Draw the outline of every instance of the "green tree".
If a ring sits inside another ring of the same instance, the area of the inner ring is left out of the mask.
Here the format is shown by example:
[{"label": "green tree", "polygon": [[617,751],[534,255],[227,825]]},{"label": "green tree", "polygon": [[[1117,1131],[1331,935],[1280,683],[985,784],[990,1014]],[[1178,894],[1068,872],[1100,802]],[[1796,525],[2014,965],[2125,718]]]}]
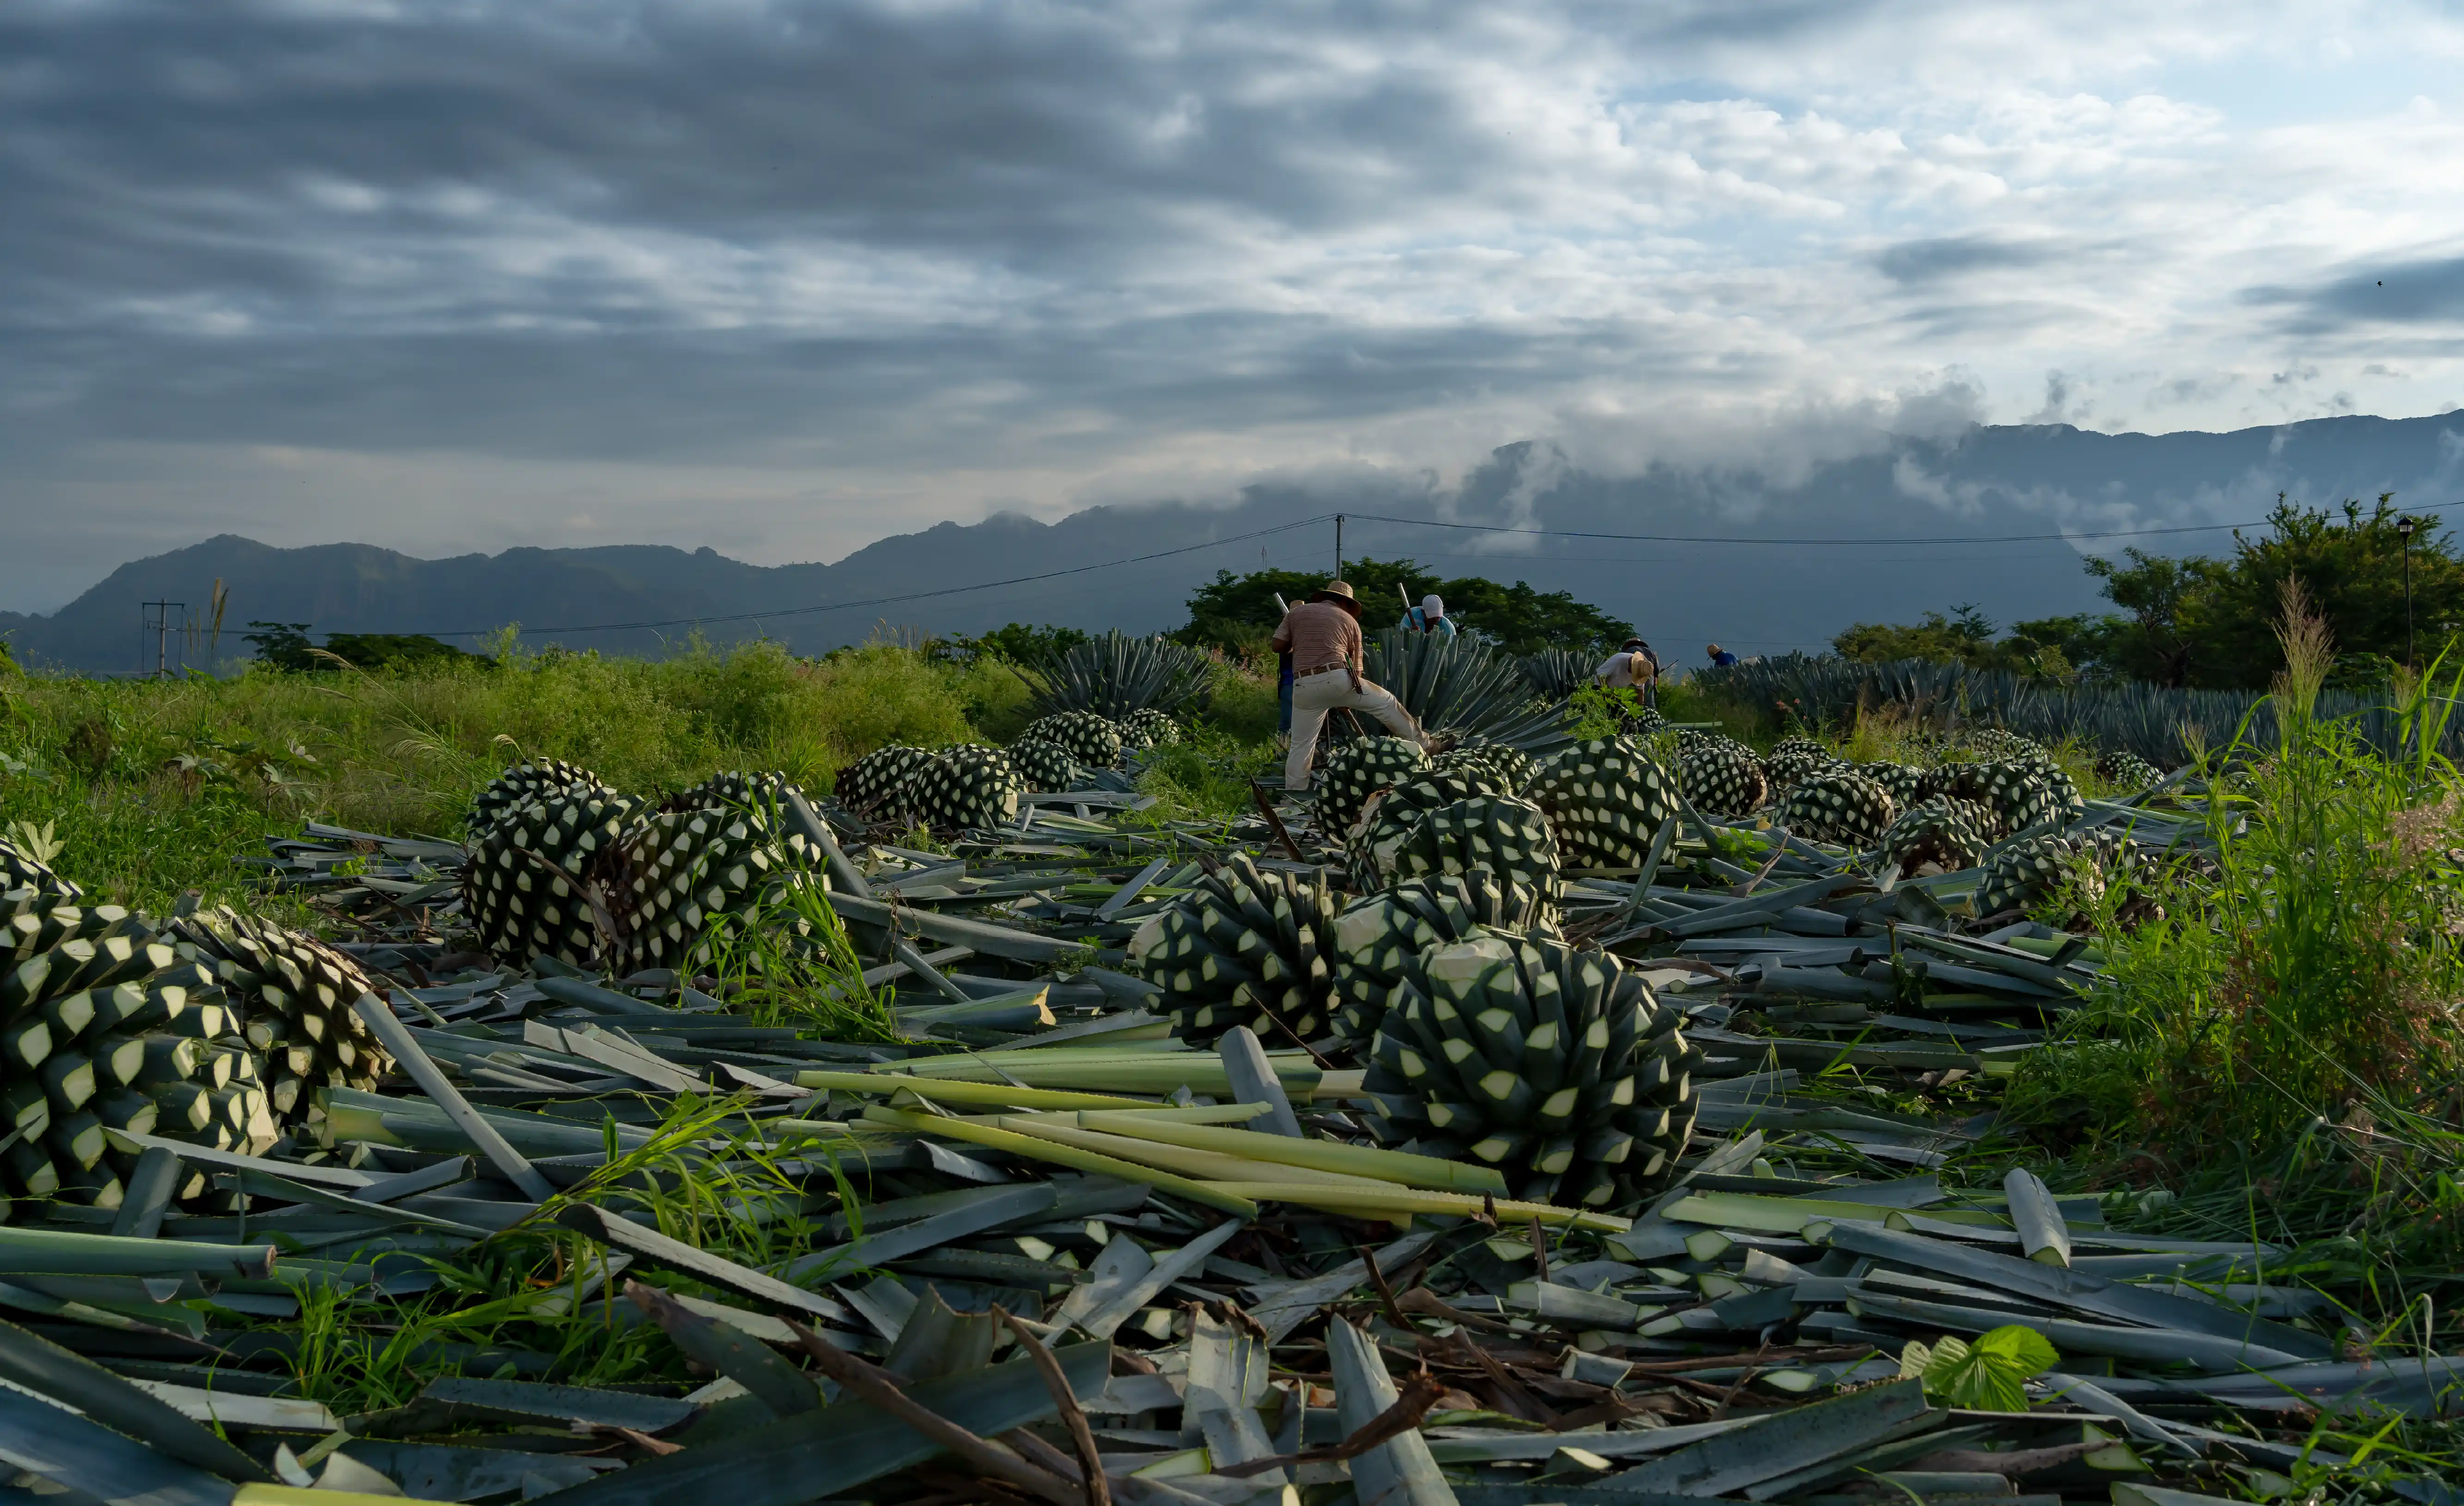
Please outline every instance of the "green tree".
[{"label": "green tree", "polygon": [[[2368,511],[2350,499],[2335,510],[2306,508],[2279,497],[2265,535],[2250,539],[2236,533],[2234,554],[2185,600],[2183,616],[2197,655],[2187,683],[2208,687],[2255,688],[2267,685],[2284,663],[2275,628],[2281,616],[2283,581],[2298,577],[2313,610],[2327,622],[2339,657],[2338,681],[2376,679],[2407,654],[2405,543],[2397,526],[2404,516],[2384,493]],[[2415,633],[2425,660],[2464,626],[2464,568],[2436,515],[2415,517],[2409,562]]]},{"label": "green tree", "polygon": [[1834,637],[1833,647],[1843,656],[1862,663],[1885,663],[1907,659],[1965,664],[1974,667],[2002,668],[1995,625],[1973,602],[1955,606],[1949,616],[1931,610],[1916,624],[1857,623]]},{"label": "green tree", "polygon": [[987,655],[1020,665],[1034,665],[1089,640],[1090,634],[1076,628],[1047,624],[1032,625],[1013,622],[978,636],[958,635],[928,641],[925,656],[935,663],[971,664]]},{"label": "green tree", "polygon": [[[2118,611],[2017,622],[2006,638],[1973,605],[1928,613],[1915,624],[1857,623],[1833,640],[1837,652],[1865,663],[1920,658],[2051,677],[2145,681],[2176,688],[2263,688],[2283,666],[2277,633],[2285,579],[2299,578],[2313,608],[2327,623],[2339,655],[2331,683],[2352,686],[2385,684],[2406,654],[2404,515],[2384,493],[2369,510],[2350,499],[2332,510],[2307,508],[2279,497],[2262,536],[2235,535],[2233,555],[2221,559],[2157,556],[2130,547],[2118,558],[2088,558],[2083,565]],[[2418,515],[2409,551],[2417,659],[2426,663],[2464,631],[2464,565],[2439,519]]]},{"label": "green tree", "polygon": [[[323,649],[360,669],[432,667],[458,661],[488,665],[494,662],[424,634],[360,634],[329,633]],[[327,661],[319,661],[319,667],[335,667]]]},{"label": "green tree", "polygon": [[[1563,592],[1542,592],[1520,580],[1508,586],[1484,577],[1441,578],[1407,559],[1389,561],[1363,559],[1346,563],[1345,577],[1363,605],[1363,625],[1374,631],[1399,619],[1406,605],[1435,592],[1462,629],[1481,632],[1513,654],[1528,654],[1549,646],[1605,652],[1634,634],[1630,624]],[[1274,603],[1279,593],[1287,604],[1298,604],[1327,582],[1322,573],[1264,569],[1237,577],[1224,570],[1190,597],[1190,622],[1171,636],[1187,644],[1241,652],[1261,652],[1282,616]]]},{"label": "green tree", "polygon": [[2128,616],[2105,618],[2099,660],[2118,677],[2144,680],[2177,688],[2188,684],[2198,655],[2189,617],[2196,615],[2191,604],[2210,587],[2221,566],[2215,561],[2197,558],[2178,559],[2149,555],[2134,547],[2125,549],[2123,563],[2095,557],[2084,561],[2085,571],[2102,581],[2101,592]]}]

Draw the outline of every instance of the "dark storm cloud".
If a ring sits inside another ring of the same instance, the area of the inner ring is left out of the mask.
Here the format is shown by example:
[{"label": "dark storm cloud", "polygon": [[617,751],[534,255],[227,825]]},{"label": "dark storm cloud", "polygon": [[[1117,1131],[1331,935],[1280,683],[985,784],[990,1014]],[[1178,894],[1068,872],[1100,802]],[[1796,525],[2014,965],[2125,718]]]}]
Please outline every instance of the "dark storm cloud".
[{"label": "dark storm cloud", "polygon": [[1096,8],[488,4],[374,7],[181,2],[0,10],[0,202],[11,207],[0,241],[0,334],[12,347],[0,410],[41,415],[42,444],[90,436],[377,447],[443,443],[526,452],[652,453],[674,445],[755,443],[829,413],[908,411],[956,382],[1024,382],[1040,400],[1100,403],[1121,422],[1152,422],[1171,400],[1226,404],[1208,420],[1429,401],[1478,383],[1484,365],[1630,360],[1595,338],[1481,328],[1346,333],[1331,316],[1146,307],[1130,288],[1155,271],[1201,278],[1230,241],[1339,233],[1473,197],[1512,209],[1515,165],[1500,134],[1474,125],[1442,70],[1331,70],[1329,49],[1384,46],[1427,24],[1420,11],[1364,7],[1332,16],[1248,9],[1181,32]]},{"label": "dark storm cloud", "polygon": [[2450,326],[2464,335],[2464,255],[2443,255],[2363,265],[2330,280],[2305,287],[2267,285],[2246,289],[2241,295],[2246,303],[2283,309],[2282,325],[2293,333],[2328,333],[2366,326],[2404,325]]},{"label": "dark storm cloud", "polygon": [[1983,234],[1906,241],[1886,248],[1875,257],[1875,265],[1882,274],[1900,284],[1930,284],[1977,272],[2030,268],[2042,265],[2063,254],[2060,248],[2051,243],[2013,241]]}]

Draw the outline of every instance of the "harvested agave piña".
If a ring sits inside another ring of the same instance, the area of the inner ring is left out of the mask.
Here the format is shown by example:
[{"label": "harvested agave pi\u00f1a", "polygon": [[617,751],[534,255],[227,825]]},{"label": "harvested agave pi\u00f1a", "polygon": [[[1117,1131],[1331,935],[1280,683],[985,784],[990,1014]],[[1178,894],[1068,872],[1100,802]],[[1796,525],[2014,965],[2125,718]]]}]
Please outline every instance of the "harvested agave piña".
[{"label": "harvested agave pi\u00f1a", "polygon": [[2053,898],[2076,877],[2083,897],[2098,897],[2117,873],[2125,873],[2136,864],[2139,849],[2128,839],[2114,837],[2094,840],[2048,834],[2019,839],[1995,849],[1987,859],[1970,906],[1979,918],[2035,908]]},{"label": "harvested agave pi\u00f1a", "polygon": [[1676,789],[1668,774],[1656,758],[1623,736],[1579,742],[1558,753],[1531,784],[1529,797],[1545,811],[1555,833],[1561,862],[1573,867],[1632,867],[1641,863],[1661,827],[1678,812]]},{"label": "harvested agave pi\u00f1a", "polygon": [[1393,851],[1427,811],[1475,797],[1505,794],[1503,783],[1484,764],[1451,771],[1428,770],[1372,797],[1346,840],[1347,859],[1353,887],[1367,889],[1381,885],[1392,867]]},{"label": "harvested agave pi\u00f1a", "polygon": [[[185,959],[146,919],[112,906],[86,906],[22,888],[0,900],[0,1121],[10,1138],[0,1152],[0,1177],[16,1195],[111,1207],[121,1202],[134,1157],[111,1145],[106,1129],[153,1134],[253,1155],[270,1146],[278,1131],[255,1057],[238,1033],[239,1020],[211,961]],[[203,1178],[192,1174],[177,1192],[186,1199],[205,1192]]]},{"label": "harvested agave pi\u00f1a", "polygon": [[1979,918],[2033,907],[2052,897],[2070,877],[2086,845],[2066,837],[2049,834],[2019,839],[1994,851],[1987,862],[1970,904]]},{"label": "harvested agave pi\u00f1a", "polygon": [[2131,751],[2118,750],[2101,754],[2095,766],[2096,775],[2118,790],[2132,793],[2145,790],[2164,778],[2164,772]]},{"label": "harvested agave pi\u00f1a", "polygon": [[1915,875],[1928,867],[1947,873],[1971,867],[1981,861],[1989,842],[1979,823],[1988,817],[1978,807],[1951,797],[1935,796],[1919,802],[1899,814],[1882,836],[1880,852],[1885,864],[1896,864],[1903,874]]},{"label": "harvested agave pi\u00f1a", "polygon": [[1810,738],[1793,737],[1780,740],[1762,761],[1775,797],[1814,775],[1829,768],[1837,761],[1825,746]]},{"label": "harvested agave pi\u00f1a", "polygon": [[1701,813],[1728,818],[1749,816],[1771,801],[1771,786],[1759,760],[1747,746],[1725,739],[1706,739],[1681,754],[1678,779],[1687,800]]},{"label": "harvested agave pi\u00f1a", "polygon": [[1779,824],[1809,840],[1856,847],[1871,846],[1881,839],[1897,813],[1890,793],[1880,784],[1842,765],[1810,775],[1798,783],[1783,799],[1776,818]]},{"label": "harvested agave pi\u00f1a", "polygon": [[1338,915],[1334,928],[1334,983],[1339,1001],[1335,1033],[1347,1040],[1369,1041],[1399,996],[1400,985],[1417,974],[1417,958],[1433,946],[1468,939],[1485,929],[1513,932],[1549,931],[1544,914],[1528,889],[1505,883],[1489,868],[1476,867],[1464,872],[1414,879],[1354,902]]},{"label": "harvested agave pi\u00f1a", "polygon": [[1543,811],[1531,802],[1502,796],[1477,796],[1423,811],[1397,840],[1380,850],[1384,880],[1391,883],[1486,868],[1513,894],[1516,905],[1528,903],[1540,912],[1552,916],[1563,888],[1556,837]]},{"label": "harvested agave pi\u00f1a", "polygon": [[976,743],[946,748],[917,775],[917,795],[926,822],[935,828],[955,831],[986,829],[1016,822],[1023,782],[1002,751]]},{"label": "harvested agave pi\u00f1a", "polygon": [[2049,822],[2067,823],[2084,814],[2084,803],[2068,775],[2047,758],[2019,759],[1955,766],[1946,784],[1946,793],[1976,802],[1991,812],[1998,829],[1991,835],[1997,839]]},{"label": "harvested agave pi\u00f1a", "polygon": [[541,758],[503,771],[474,797],[465,818],[465,831],[474,841],[506,816],[523,806],[552,797],[582,793],[610,794],[614,792],[587,769],[557,758]]},{"label": "harvested agave pi\u00f1a", "polygon": [[1121,727],[1099,713],[1087,710],[1067,710],[1047,715],[1030,724],[1021,734],[1022,739],[1051,742],[1065,749],[1076,761],[1093,768],[1110,768],[1118,761],[1124,745]]},{"label": "harvested agave pi\u00f1a", "polygon": [[355,1009],[358,998],[374,991],[374,984],[355,961],[312,937],[222,908],[177,919],[171,927],[183,955],[212,964],[229,996],[239,1005],[244,1038],[264,1059],[263,1078],[275,1115],[285,1124],[317,1120],[316,1088],[333,1086],[372,1091],[393,1063]]},{"label": "harvested agave pi\u00f1a", "polygon": [[1539,773],[1540,765],[1531,755],[1519,749],[1501,743],[1474,743],[1460,746],[1435,756],[1430,767],[1441,772],[1483,771],[1496,782],[1500,793],[1522,797]]},{"label": "harvested agave pi\u00f1a", "polygon": [[2050,760],[2049,751],[2040,742],[1998,728],[1988,727],[1971,731],[1963,741],[1985,760],[2005,761]]},{"label": "harvested agave pi\u00f1a", "polygon": [[1156,985],[1176,1015],[1175,1034],[1199,1044],[1210,1043],[1235,1026],[1247,1026],[1264,1040],[1309,1042],[1325,1035],[1333,1017],[1331,949],[1335,902],[1323,878],[1258,867],[1246,854],[1237,852],[1218,871],[1202,876],[1189,891],[1139,926],[1128,944],[1129,968]]},{"label": "harvested agave pi\u00f1a", "polygon": [[1022,739],[1005,750],[1012,765],[1028,792],[1067,792],[1081,778],[1081,766],[1058,744],[1041,740]]},{"label": "harvested agave pi\u00f1a", "polygon": [[1181,739],[1180,729],[1168,713],[1151,707],[1131,711],[1119,718],[1117,724],[1124,751],[1135,751],[1179,743]]},{"label": "harvested agave pi\u00f1a", "polygon": [[639,814],[643,803],[626,796],[583,791],[548,797],[507,813],[473,845],[461,878],[464,905],[483,948],[501,961],[520,966],[546,955],[579,968],[595,965],[604,948],[603,922],[592,902],[605,906],[605,896],[585,891],[585,878]]},{"label": "harvested agave pi\u00f1a", "polygon": [[1314,778],[1317,829],[1330,840],[1340,840],[1353,829],[1371,796],[1411,777],[1429,766],[1429,757],[1418,744],[1387,735],[1349,739],[1330,746],[1322,744]]},{"label": "harvested agave pi\u00f1a", "polygon": [[935,755],[929,750],[904,745],[887,745],[860,757],[838,774],[832,790],[840,806],[869,820],[891,821],[912,818],[918,815],[914,788],[917,776],[930,765]]},{"label": "harvested agave pi\u00f1a", "polygon": [[1852,765],[1855,773],[1880,785],[1889,794],[1896,808],[1903,812],[1919,803],[1931,792],[1932,780],[1930,771],[1907,764],[1888,760]]},{"label": "harvested agave pi\u00f1a", "polygon": [[696,795],[722,796],[730,787],[689,792],[627,826],[594,872],[608,910],[613,944],[608,962],[627,971],[662,967],[688,968],[711,959],[711,926],[716,917],[741,915],[769,886],[789,877],[827,888],[822,856],[800,832],[787,829],[780,815],[777,792],[786,786],[781,781],[754,786],[770,797],[695,803]]},{"label": "harvested agave pi\u00f1a", "polygon": [[1675,1011],[1662,1009],[1641,978],[1607,953],[1577,950],[1546,936],[1487,933],[1425,949],[1399,983],[1373,1043],[1362,1087],[1376,1104],[1375,1127],[1390,1141],[1411,1139],[1420,1152],[1489,1165],[1505,1175],[1516,1197],[1586,1207],[1619,1205],[1658,1183],[1682,1153],[1697,1111],[1690,1074],[1700,1056],[1684,1041]]}]

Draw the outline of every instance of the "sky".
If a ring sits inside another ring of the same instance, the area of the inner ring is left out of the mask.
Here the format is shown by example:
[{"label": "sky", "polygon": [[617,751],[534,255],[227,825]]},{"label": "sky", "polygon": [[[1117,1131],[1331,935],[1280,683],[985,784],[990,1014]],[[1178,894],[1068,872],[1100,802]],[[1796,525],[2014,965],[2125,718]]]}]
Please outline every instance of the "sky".
[{"label": "sky", "polygon": [[0,29],[0,609],[53,609],[125,560],[231,531],[277,544],[360,540],[432,557],[532,545],[667,542],[761,562],[835,558],[880,535],[1014,510],[1049,519],[1093,503],[1229,497],[1244,483],[1375,470],[1450,484],[1497,446],[1535,437],[1602,475],[1663,464],[1777,475],[1849,435],[2054,421],[2108,430],[2232,429],[2352,411],[2409,417],[2464,406],[2464,4],[2128,4],[1709,0],[1664,3],[812,3],[768,0],[9,0]]}]

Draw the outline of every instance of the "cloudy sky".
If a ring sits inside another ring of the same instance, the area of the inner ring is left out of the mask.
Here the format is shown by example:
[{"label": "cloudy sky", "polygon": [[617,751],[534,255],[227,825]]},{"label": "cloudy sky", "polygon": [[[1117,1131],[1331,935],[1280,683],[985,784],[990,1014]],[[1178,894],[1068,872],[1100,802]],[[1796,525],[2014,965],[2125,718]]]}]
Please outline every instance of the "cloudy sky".
[{"label": "cloudy sky", "polygon": [[832,558],[877,535],[1010,507],[1050,517],[1093,501],[1224,495],[1245,479],[1367,466],[1450,477],[1499,443],[1547,435],[1585,467],[1773,463],[1803,431],[2035,421],[2148,430],[2238,427],[2354,410],[2407,417],[2464,405],[2464,6],[1744,0],[1654,3],[805,3],[796,0],[8,0],[0,23],[0,608],[55,607],[121,561],[230,530],[277,543],[361,539],[431,556],[527,544],[669,541],[761,560]]}]

